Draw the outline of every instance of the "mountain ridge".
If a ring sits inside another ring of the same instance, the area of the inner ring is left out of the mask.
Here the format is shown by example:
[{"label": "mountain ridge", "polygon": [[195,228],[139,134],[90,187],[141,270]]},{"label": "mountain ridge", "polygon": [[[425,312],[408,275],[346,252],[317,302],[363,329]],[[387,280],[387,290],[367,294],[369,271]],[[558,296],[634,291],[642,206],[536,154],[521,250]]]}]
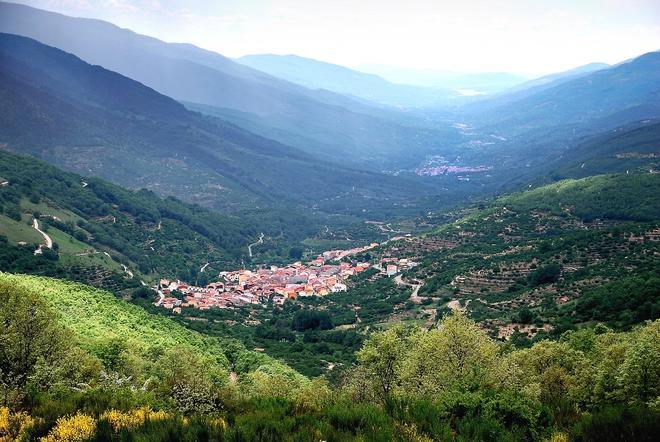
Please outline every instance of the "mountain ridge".
[{"label": "mountain ridge", "polygon": [[[411,116],[384,110],[328,91],[314,91],[238,64],[221,55],[185,44],[170,44],[126,30],[106,22],[70,17],[16,4],[0,3],[0,31],[26,36],[75,54],[86,61],[125,75],[175,99],[253,114],[267,124],[277,126],[281,118],[292,128],[315,142],[311,144],[302,143],[294,147],[328,159],[352,161],[374,169],[374,163],[381,164],[396,153],[396,161],[404,160],[417,150],[428,150],[428,145],[436,144],[431,130],[412,127],[406,122]],[[400,139],[410,140],[405,149],[401,147]],[[345,133],[344,137],[337,141],[335,133]],[[324,143],[332,145],[332,152],[325,149]],[[390,132],[392,136],[379,136],[383,132]],[[444,127],[444,133],[451,132],[451,128]]]}]

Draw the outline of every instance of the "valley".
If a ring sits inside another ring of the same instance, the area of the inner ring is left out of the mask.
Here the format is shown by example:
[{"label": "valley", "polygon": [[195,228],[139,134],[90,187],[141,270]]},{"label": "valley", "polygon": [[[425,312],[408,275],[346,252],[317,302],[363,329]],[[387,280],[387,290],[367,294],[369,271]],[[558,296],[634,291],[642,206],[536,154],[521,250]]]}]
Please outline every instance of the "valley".
[{"label": "valley", "polygon": [[[462,441],[615,442],[656,440],[660,427],[660,51],[643,26],[631,29],[636,6],[654,17],[651,5],[627,6],[609,18],[621,28],[601,27],[597,46],[588,37],[595,6],[558,4],[553,8],[583,16],[584,32],[548,22],[545,8],[507,0],[482,18],[456,7],[413,0],[407,7],[383,2],[366,13],[362,2],[339,6],[324,2],[279,8],[287,2],[173,2],[0,2],[0,441],[82,442],[95,441]],[[516,46],[502,36],[517,29]],[[550,28],[552,38],[536,41]]]}]

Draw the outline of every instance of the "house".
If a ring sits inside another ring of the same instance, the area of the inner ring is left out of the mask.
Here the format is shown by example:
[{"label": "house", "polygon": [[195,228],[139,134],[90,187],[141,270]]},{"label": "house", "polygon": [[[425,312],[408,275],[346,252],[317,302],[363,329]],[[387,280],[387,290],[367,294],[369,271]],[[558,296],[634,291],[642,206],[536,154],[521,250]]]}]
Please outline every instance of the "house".
[{"label": "house", "polygon": [[396,265],[392,264],[388,264],[386,268],[386,272],[387,276],[393,276],[397,274],[398,272],[398,268]]},{"label": "house", "polygon": [[331,287],[331,291],[334,293],[339,292],[343,292],[347,291],[347,286],[344,284],[340,283],[336,283]]}]

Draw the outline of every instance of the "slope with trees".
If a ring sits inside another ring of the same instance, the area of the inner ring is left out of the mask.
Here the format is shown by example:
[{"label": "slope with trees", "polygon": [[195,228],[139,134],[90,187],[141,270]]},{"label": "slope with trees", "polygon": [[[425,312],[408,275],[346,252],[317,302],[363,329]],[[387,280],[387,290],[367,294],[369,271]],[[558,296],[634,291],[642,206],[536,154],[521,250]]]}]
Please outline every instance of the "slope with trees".
[{"label": "slope with trees", "polygon": [[[223,215],[201,207],[184,203],[172,197],[162,198],[148,190],[130,191],[96,178],[86,178],[66,172],[29,157],[0,152],[0,173],[6,183],[0,190],[0,222],[2,237],[0,244],[0,269],[7,271],[65,277],[120,291],[140,287],[140,278],[149,281],[164,276],[202,283],[211,275],[248,259],[246,246],[263,232],[273,239],[270,246],[284,256],[291,245],[317,233],[321,220],[282,210],[253,210],[230,215]],[[33,253],[43,239],[32,227],[33,219],[37,219],[40,225],[55,241],[53,250],[47,249],[40,256]],[[121,267],[123,263],[133,274],[131,279]],[[255,259],[261,259],[261,250],[255,250]],[[200,269],[205,263],[210,263],[203,273]]]}]

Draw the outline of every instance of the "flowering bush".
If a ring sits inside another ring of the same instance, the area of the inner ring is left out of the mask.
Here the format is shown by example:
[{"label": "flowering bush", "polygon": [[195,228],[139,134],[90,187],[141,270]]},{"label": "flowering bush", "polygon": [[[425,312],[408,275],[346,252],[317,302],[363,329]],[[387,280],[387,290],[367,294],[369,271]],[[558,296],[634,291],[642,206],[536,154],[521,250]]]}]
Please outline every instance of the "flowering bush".
[{"label": "flowering bush", "polygon": [[7,442],[20,439],[35,423],[35,419],[23,412],[15,413],[11,413],[10,409],[6,407],[0,407],[0,442]]},{"label": "flowering bush", "polygon": [[55,427],[51,430],[47,437],[42,438],[42,442],[80,442],[88,440],[94,436],[96,429],[96,422],[92,417],[78,412],[76,415],[69,417],[63,417],[57,420]]},{"label": "flowering bush", "polygon": [[171,415],[162,411],[153,411],[147,406],[127,412],[123,412],[116,410],[111,410],[107,411],[100,416],[100,420],[106,420],[116,433],[124,429],[134,429],[142,425],[148,421],[162,421],[170,418]]}]

